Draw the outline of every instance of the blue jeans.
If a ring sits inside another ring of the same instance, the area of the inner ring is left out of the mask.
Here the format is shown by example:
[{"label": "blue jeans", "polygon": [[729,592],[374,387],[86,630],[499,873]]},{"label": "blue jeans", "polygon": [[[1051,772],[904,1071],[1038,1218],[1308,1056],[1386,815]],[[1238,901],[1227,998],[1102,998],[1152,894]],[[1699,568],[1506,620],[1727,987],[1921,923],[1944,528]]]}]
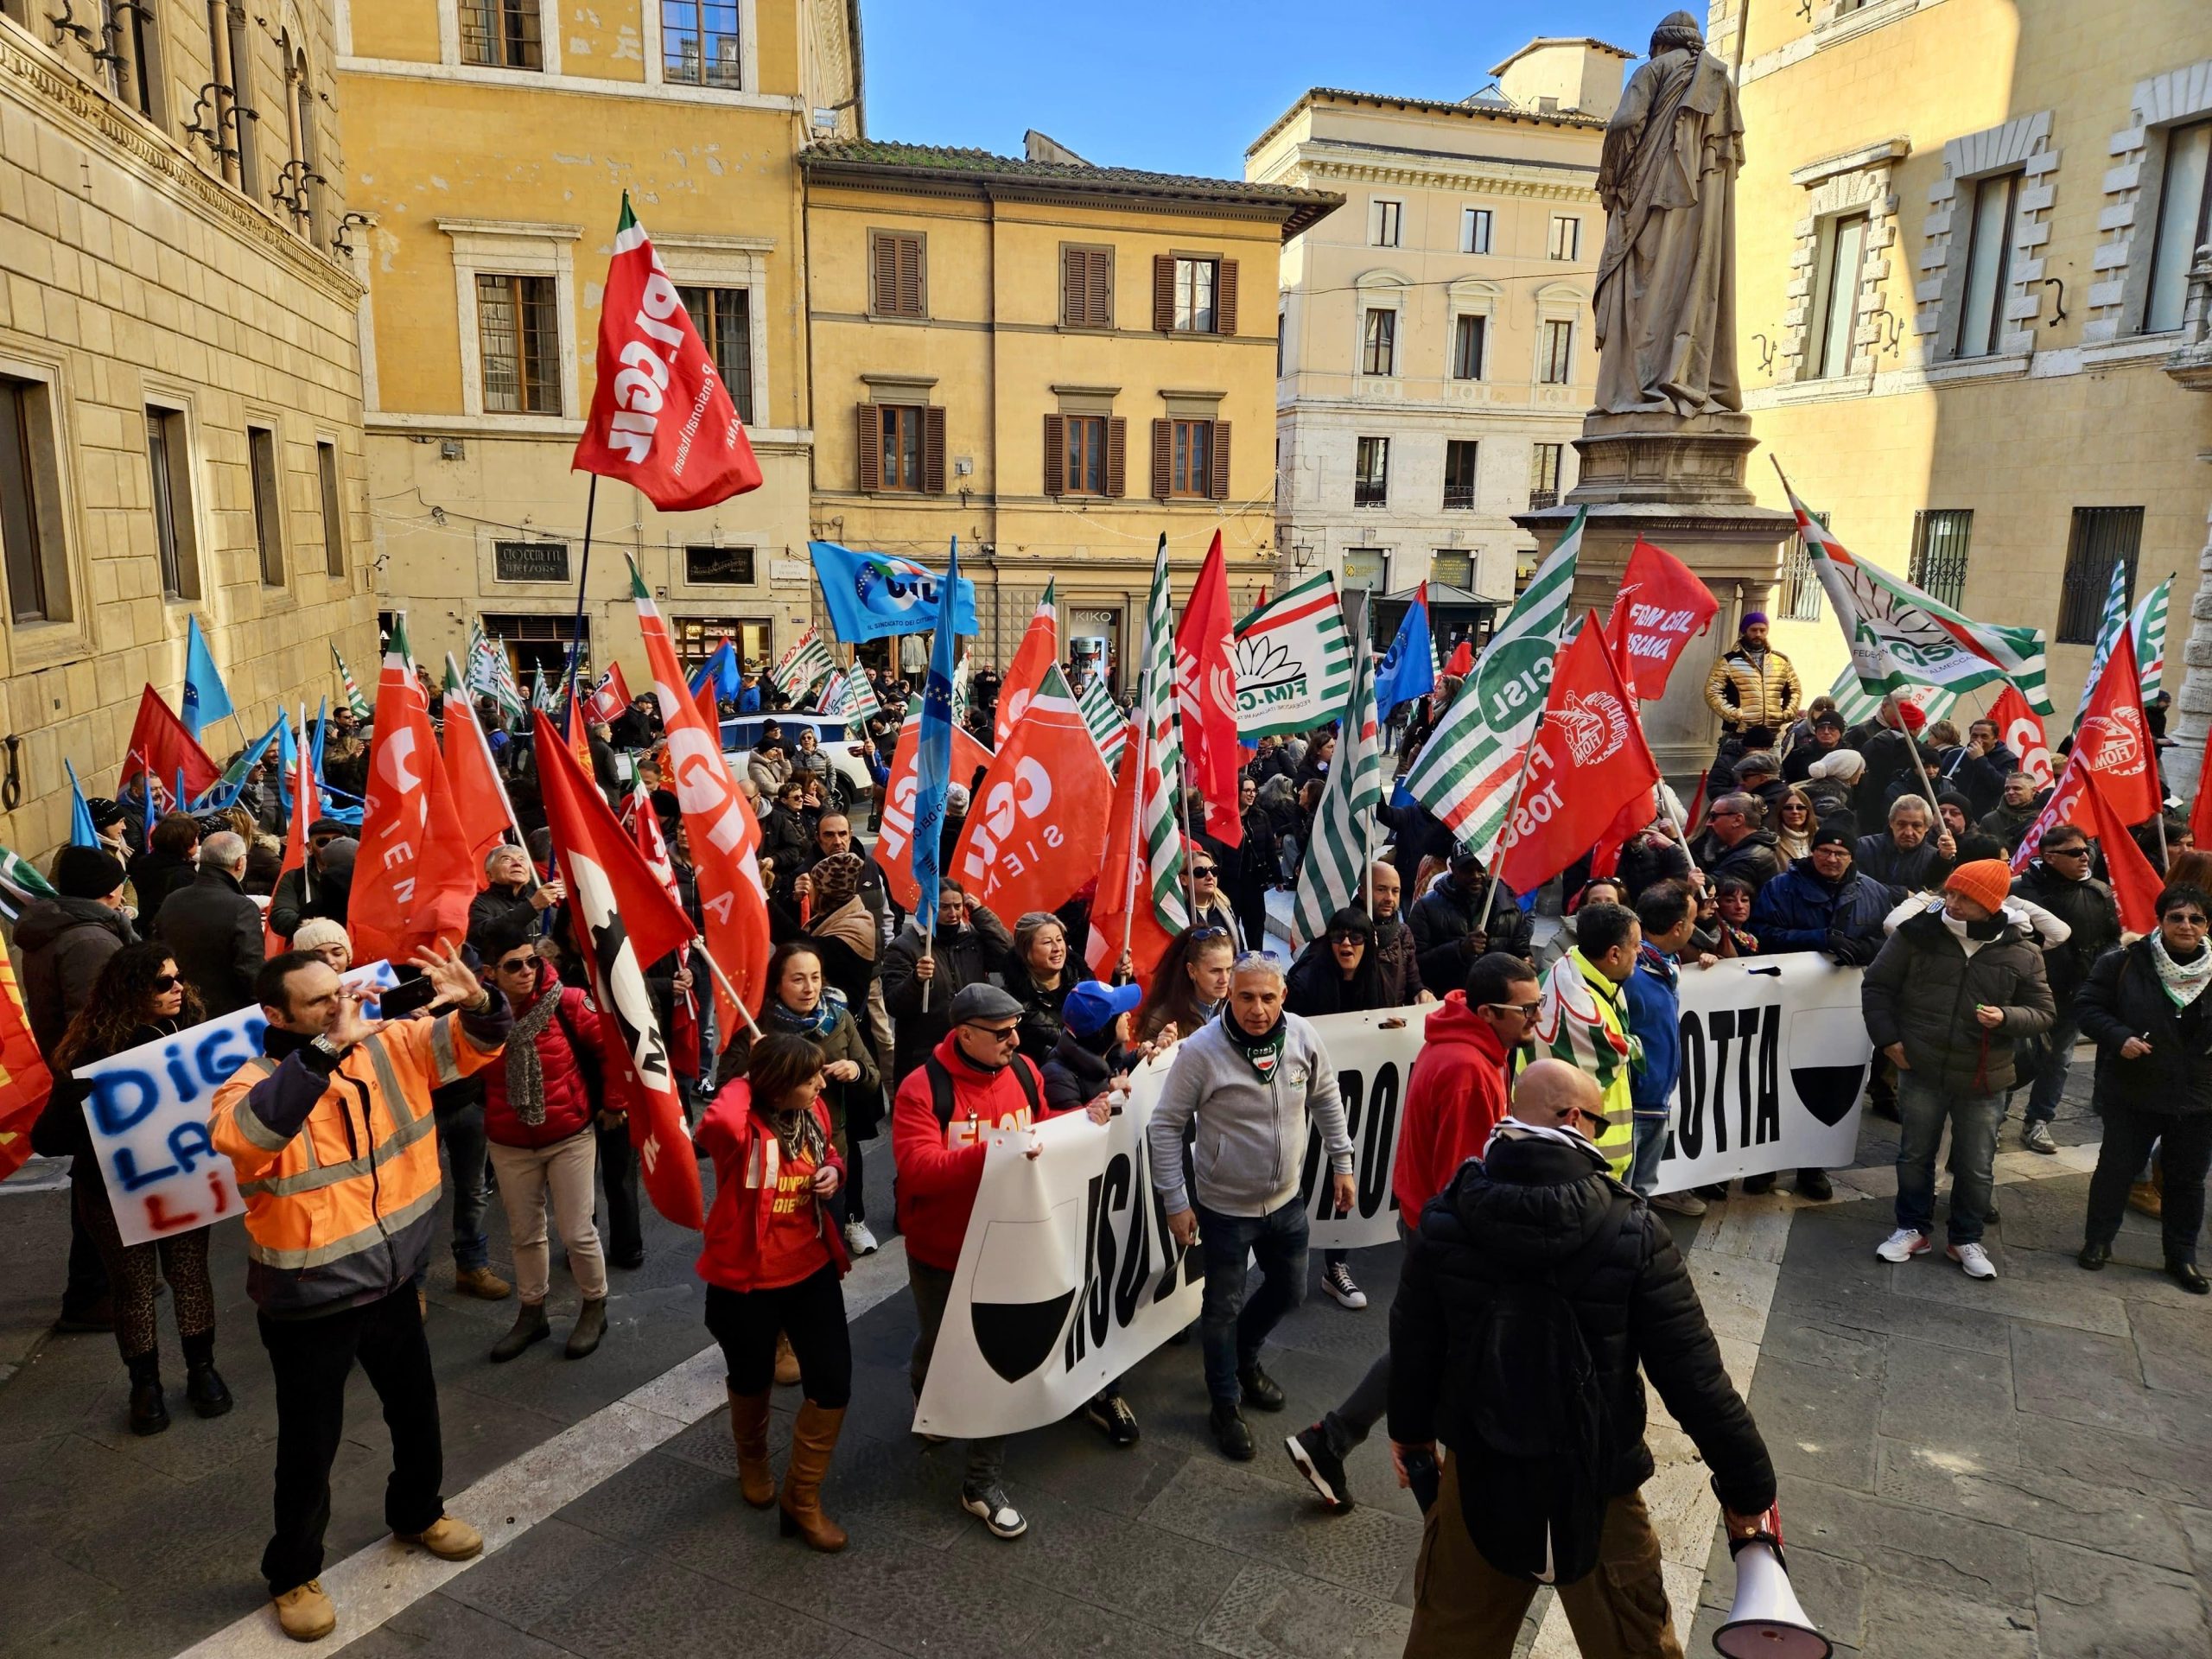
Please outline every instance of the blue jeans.
[{"label": "blue jeans", "polygon": [[2068,1080],[2079,1026],[2074,1008],[2069,1006],[2041,1040],[2040,1069],[2031,1084],[2023,1121],[2029,1124],[2051,1122]]},{"label": "blue jeans", "polygon": [[1668,1133],[1669,1116],[1664,1108],[1648,1114],[1639,1107],[1633,1114],[1634,1142],[1628,1185],[1639,1195],[1649,1198],[1656,1184],[1662,1158]]},{"label": "blue jeans", "polygon": [[[1205,1274],[1200,1319],[1200,1337],[1208,1393],[1217,1404],[1233,1406],[1242,1398],[1238,1374],[1255,1363],[1265,1337],[1280,1319],[1305,1300],[1308,1269],[1308,1224],[1302,1200],[1296,1196],[1265,1217],[1230,1217],[1196,1204]],[[1258,1293],[1247,1295],[1248,1259],[1255,1260],[1265,1276]]]},{"label": "blue jeans", "polygon": [[1950,1166],[1954,1175],[1948,1225],[1948,1242],[1954,1246],[1980,1242],[1992,1193],[1998,1125],[2003,1115],[2004,1096],[1996,1094],[1948,1093],[1906,1069],[1900,1072],[1897,1100],[1902,1131],[1897,1162],[1896,1226],[1929,1233],[1932,1227],[1935,1185],[1934,1160],[1947,1121],[1954,1135]]},{"label": "blue jeans", "polygon": [[456,1268],[465,1272],[488,1265],[488,1241],[480,1225],[489,1201],[485,1109],[480,1091],[464,1103],[451,1107],[436,1106],[436,1129],[450,1165],[454,1205],[452,1249]]}]

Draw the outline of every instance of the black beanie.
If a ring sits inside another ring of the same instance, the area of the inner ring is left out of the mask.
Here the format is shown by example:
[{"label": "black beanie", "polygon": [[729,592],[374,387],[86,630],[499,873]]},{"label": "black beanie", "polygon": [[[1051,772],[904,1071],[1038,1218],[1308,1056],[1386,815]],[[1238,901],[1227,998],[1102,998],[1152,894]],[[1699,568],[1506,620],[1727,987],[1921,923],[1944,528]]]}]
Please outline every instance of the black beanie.
[{"label": "black beanie", "polygon": [[54,862],[53,882],[62,897],[81,899],[103,899],[121,888],[127,880],[124,864],[100,848],[72,845],[61,849]]}]

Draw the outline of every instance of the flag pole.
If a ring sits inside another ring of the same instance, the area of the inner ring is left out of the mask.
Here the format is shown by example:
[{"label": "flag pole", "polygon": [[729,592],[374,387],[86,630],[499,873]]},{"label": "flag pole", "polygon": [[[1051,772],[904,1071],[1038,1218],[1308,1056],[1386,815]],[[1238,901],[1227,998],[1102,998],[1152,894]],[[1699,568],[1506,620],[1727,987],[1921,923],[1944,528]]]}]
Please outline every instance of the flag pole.
[{"label": "flag pole", "polygon": [[[1502,880],[1501,870],[1503,847],[1493,850],[1487,891],[1482,911],[1477,921],[1478,930],[1484,932],[1487,942],[1487,925]],[[1518,806],[1532,766],[1534,753],[1540,738],[1544,716],[1540,709],[1536,725],[1527,744],[1508,816]]]},{"label": "flag pole", "polygon": [[568,671],[568,692],[572,709],[575,704],[584,629],[586,592],[592,543],[598,473],[588,474],[587,506],[579,571],[579,582]]},{"label": "flag pole", "polygon": [[748,1032],[756,1042],[761,1039],[762,1034],[741,997],[709,950],[702,936],[695,936],[692,944],[706,963],[713,977],[724,993],[739,1009]]}]

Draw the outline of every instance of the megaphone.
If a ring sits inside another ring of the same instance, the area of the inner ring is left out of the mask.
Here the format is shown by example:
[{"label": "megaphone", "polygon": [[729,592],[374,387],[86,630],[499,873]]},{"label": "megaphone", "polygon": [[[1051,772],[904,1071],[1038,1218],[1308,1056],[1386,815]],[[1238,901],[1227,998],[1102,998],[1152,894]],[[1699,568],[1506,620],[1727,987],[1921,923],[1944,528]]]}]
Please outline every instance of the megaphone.
[{"label": "megaphone", "polygon": [[1726,1659],[1831,1659],[1833,1645],[1817,1631],[1796,1598],[1783,1561],[1778,1505],[1762,1515],[1756,1533],[1729,1541],[1738,1580],[1729,1620],[1714,1634],[1714,1649]]}]

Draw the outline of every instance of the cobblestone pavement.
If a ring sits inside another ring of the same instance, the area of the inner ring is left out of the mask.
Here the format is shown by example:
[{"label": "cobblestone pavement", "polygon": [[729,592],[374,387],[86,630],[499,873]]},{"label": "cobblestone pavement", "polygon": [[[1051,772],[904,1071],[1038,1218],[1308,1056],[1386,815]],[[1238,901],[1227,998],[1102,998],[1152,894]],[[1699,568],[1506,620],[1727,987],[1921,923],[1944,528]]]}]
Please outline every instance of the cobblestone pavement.
[{"label": "cobblestone pavement", "polygon": [[[1373,1656],[1396,1651],[1408,1621],[1419,1520],[1376,1442],[1351,1461],[1357,1510],[1332,1519],[1308,1501],[1279,1442],[1347,1392],[1384,1339],[1395,1250],[1353,1258],[1374,1305],[1348,1314],[1318,1293],[1281,1329],[1268,1363],[1291,1397],[1281,1416],[1252,1413],[1261,1458],[1228,1465],[1206,1439],[1195,1346],[1163,1348],[1127,1381],[1144,1439],[1120,1452],[1078,1421],[1017,1438],[1008,1481],[1032,1531],[1011,1546],[989,1539],[957,1509],[957,1448],[922,1450],[909,1434],[905,1361],[913,1323],[894,1246],[850,1281],[856,1301],[855,1403],[824,1501],[854,1537],[842,1558],[813,1556],[738,1499],[717,1363],[708,1357],[686,1241],[654,1223],[646,1268],[615,1277],[612,1331],[597,1356],[570,1363],[552,1342],[496,1369],[484,1357],[515,1306],[455,1299],[442,1254],[431,1271],[429,1332],[442,1390],[450,1492],[497,1547],[463,1571],[390,1545],[380,1525],[385,1433],[358,1376],[334,1482],[328,1571],[353,1655],[919,1655]],[[1872,1255],[1888,1226],[1889,1126],[1872,1118],[1834,1205],[1738,1198],[1699,1222],[1675,1220],[1718,1331],[1777,1459],[1797,1588],[1840,1652],[1889,1659],[2196,1656],[2212,1651],[2212,1312],[2156,1274],[2157,1237],[2132,1218],[2112,1268],[2094,1278],[2072,1265],[2096,1123],[2069,1101],[2059,1160],[2004,1154],[1995,1284],[1973,1284],[1939,1258],[1890,1268]],[[124,1380],[109,1338],[43,1335],[59,1287],[62,1193],[0,1194],[0,1655],[274,1654],[255,1567],[267,1522],[274,1417],[233,1228],[216,1245],[222,1363],[239,1408],[211,1424],[184,1409],[171,1334],[172,1429],[142,1441],[124,1427]],[[1700,1469],[1677,1433],[1654,1418],[1661,1472],[1649,1491],[1691,1652],[1707,1652],[1733,1585]],[[1522,1645],[1539,1656],[1575,1649],[1540,1599]],[[888,1157],[871,1160],[872,1211],[888,1216]],[[556,1325],[575,1295],[556,1274]]]}]

